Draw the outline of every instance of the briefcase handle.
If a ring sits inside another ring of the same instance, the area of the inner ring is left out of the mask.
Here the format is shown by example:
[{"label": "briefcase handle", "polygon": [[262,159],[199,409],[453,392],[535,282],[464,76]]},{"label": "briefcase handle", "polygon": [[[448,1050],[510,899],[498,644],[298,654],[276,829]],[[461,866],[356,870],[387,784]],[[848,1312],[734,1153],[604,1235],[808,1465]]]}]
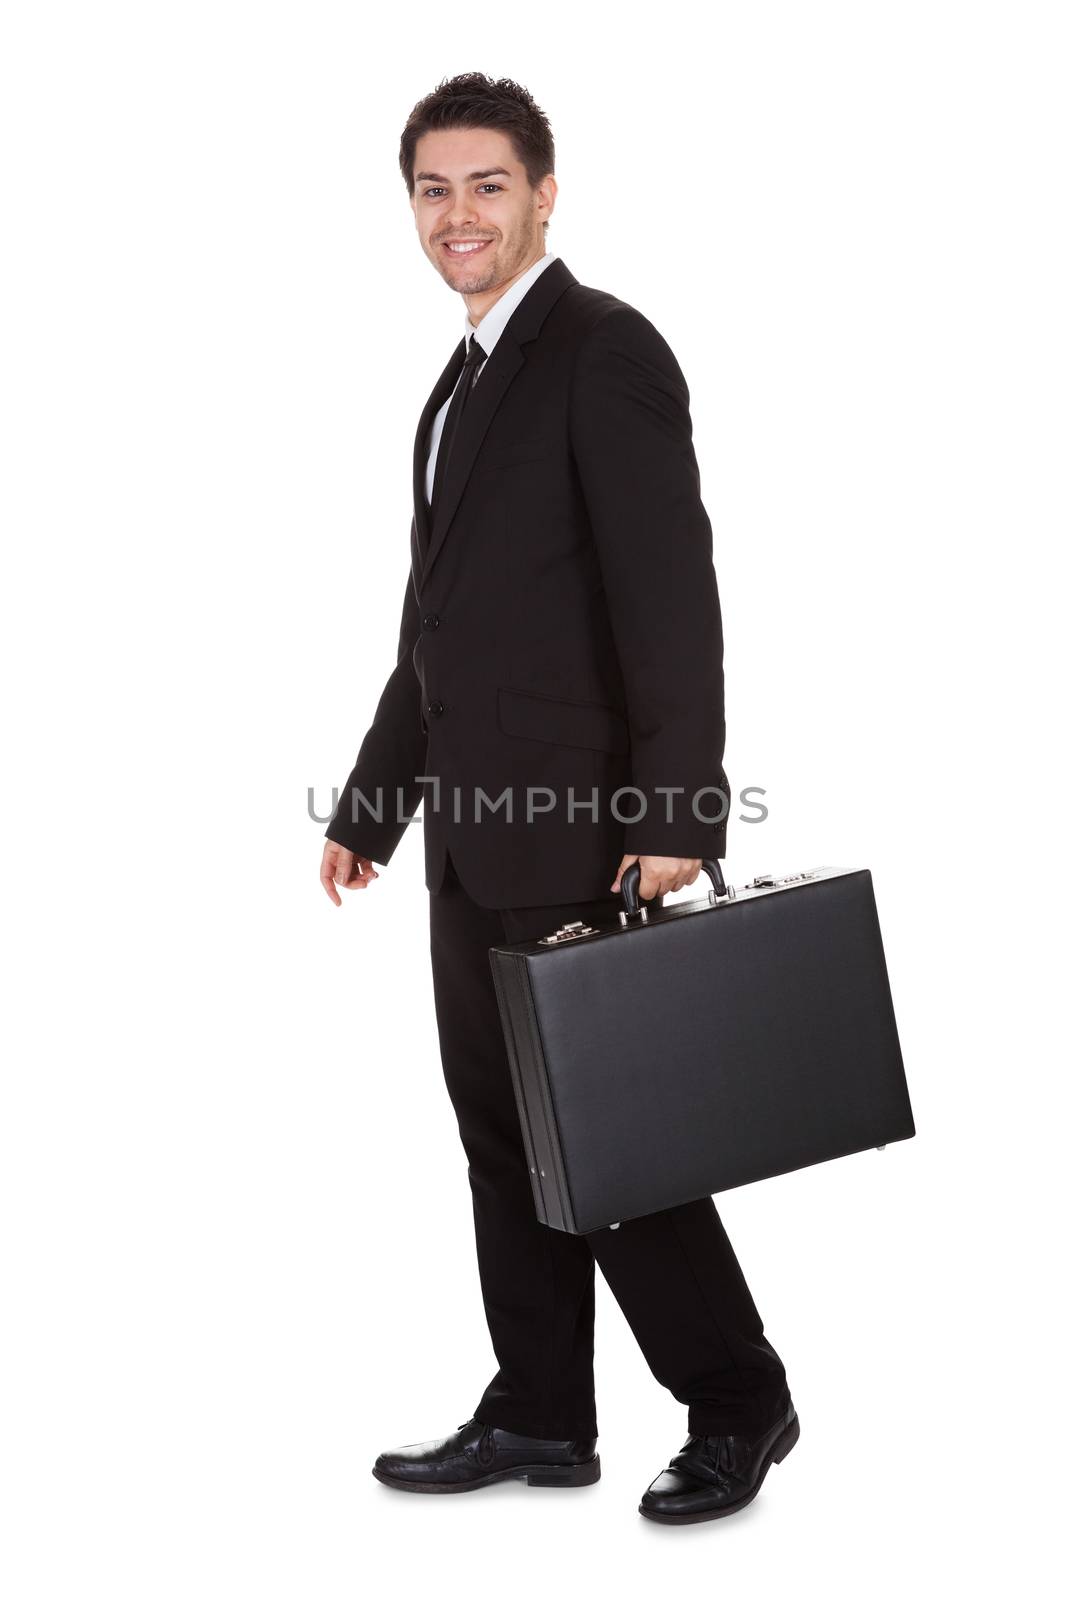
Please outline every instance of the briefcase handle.
[{"label": "briefcase handle", "polygon": [[[623,873],[620,883],[624,908],[619,914],[620,922],[625,923],[630,916],[639,915],[642,921],[647,920],[647,907],[641,905],[638,892],[641,872],[640,861],[631,864]],[[734,899],[734,890],[726,885],[719,861],[713,857],[701,861],[701,869],[711,877],[712,887],[708,897],[710,902],[717,904],[720,899]]]}]

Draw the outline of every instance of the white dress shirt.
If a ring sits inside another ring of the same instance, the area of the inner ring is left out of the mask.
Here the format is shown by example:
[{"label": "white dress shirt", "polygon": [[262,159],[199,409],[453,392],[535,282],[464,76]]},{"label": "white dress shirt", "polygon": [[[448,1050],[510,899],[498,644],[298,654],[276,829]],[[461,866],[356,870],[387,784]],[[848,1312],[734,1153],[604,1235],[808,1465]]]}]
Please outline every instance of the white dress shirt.
[{"label": "white dress shirt", "polygon": [[[488,360],[507,321],[523,297],[537,279],[555,258],[551,252],[547,252],[521,275],[483,317],[476,329],[465,316],[465,338],[468,350],[471,338],[476,335],[478,344]],[[425,488],[427,503],[431,500],[437,455],[445,418],[454,390],[436,413],[431,429],[427,457]],[[482,362],[473,378],[476,383],[486,363]]]}]

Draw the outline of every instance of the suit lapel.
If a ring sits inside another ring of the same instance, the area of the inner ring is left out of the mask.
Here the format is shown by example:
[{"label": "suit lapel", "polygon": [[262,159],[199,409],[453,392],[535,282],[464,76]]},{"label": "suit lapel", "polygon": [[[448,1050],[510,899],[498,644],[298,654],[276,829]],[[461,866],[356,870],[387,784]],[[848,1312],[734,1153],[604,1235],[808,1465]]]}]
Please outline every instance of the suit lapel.
[{"label": "suit lapel", "polygon": [[413,566],[418,577],[418,569],[425,558],[429,543],[429,508],[425,494],[426,458],[429,437],[434,417],[456,384],[465,359],[466,347],[465,339],[461,339],[439,377],[424,407],[417,427],[413,455],[413,497],[412,554]]},{"label": "suit lapel", "polygon": [[577,281],[560,258],[556,258],[525,294],[506,323],[467,400],[462,422],[454,440],[446,477],[439,487],[440,497],[433,514],[433,527],[428,542],[424,535],[430,520],[424,492],[426,439],[433,416],[457,380],[465,358],[465,343],[462,339],[422,414],[415,449],[415,528],[422,560],[420,581],[424,581],[445,540],[490,423],[507,390],[525,362],[522,346],[537,337],[547,314],[566,288]]}]

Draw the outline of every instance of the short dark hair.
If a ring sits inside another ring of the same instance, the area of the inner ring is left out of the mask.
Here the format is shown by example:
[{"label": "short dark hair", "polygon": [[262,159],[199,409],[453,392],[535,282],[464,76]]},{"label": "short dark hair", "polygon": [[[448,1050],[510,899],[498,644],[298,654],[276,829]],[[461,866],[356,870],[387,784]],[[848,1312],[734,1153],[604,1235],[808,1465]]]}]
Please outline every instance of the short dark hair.
[{"label": "short dark hair", "polygon": [[410,197],[414,191],[414,165],[417,140],[426,133],[449,128],[492,128],[508,133],[532,188],[537,188],[546,176],[555,171],[554,141],[549,121],[526,89],[508,78],[494,80],[476,71],[444,80],[412,109],[400,139],[400,166]]}]

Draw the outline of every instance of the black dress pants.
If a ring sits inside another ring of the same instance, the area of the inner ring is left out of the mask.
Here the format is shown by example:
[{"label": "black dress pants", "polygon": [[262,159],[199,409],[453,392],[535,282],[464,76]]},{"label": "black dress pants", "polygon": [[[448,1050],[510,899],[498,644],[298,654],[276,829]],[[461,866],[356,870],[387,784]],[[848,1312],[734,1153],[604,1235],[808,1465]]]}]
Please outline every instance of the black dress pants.
[{"label": "black dress pants", "polygon": [[465,892],[449,858],[440,891],[430,895],[430,941],[435,1000],[444,1076],[469,1164],[477,1254],[486,1317],[498,1365],[473,1414],[480,1420],[538,1439],[569,1439],[598,1433],[594,1393],[594,1266],[599,1265],[656,1379],[688,1408],[688,1429],[699,1434],[760,1433],[781,1413],[789,1397],[783,1364],[770,1343],[711,1197],[578,1236],[552,1229],[537,1219],[488,956],[489,946],[534,938],[578,917],[596,924],[616,917],[621,896],[557,906],[494,910],[477,905]]}]

